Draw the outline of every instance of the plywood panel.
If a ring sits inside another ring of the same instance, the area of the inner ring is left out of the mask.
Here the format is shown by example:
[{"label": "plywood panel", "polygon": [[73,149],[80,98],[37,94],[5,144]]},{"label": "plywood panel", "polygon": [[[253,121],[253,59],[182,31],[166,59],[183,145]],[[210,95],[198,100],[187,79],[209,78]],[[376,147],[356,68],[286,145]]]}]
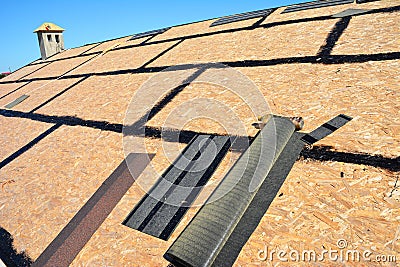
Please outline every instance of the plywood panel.
[{"label": "plywood panel", "polygon": [[43,78],[56,78],[71,70],[86,61],[92,58],[93,56],[94,55],[90,56],[85,56],[67,59],[65,59],[58,61],[53,62],[47,66],[40,70],[26,77],[26,79]]},{"label": "plywood panel", "polygon": [[[399,38],[400,34],[400,20],[398,12],[394,13],[384,14],[374,14],[358,16],[352,18],[348,27],[337,43],[333,50],[332,54],[336,55],[341,54],[348,54],[352,55],[357,54],[374,54],[392,52],[399,52],[400,42]],[[382,27],[382,23],[385,23],[385,27]]]},{"label": "plywood panel", "polygon": [[[0,115],[0,144],[1,148],[0,153],[0,162],[12,154],[17,151],[22,147],[26,145],[53,125],[41,122],[34,121],[27,119],[15,118],[11,118],[5,117]],[[8,177],[3,177],[0,180],[4,180]]]},{"label": "plywood panel", "polygon": [[317,21],[319,22],[300,23],[264,29],[260,28],[250,31],[243,31],[227,33],[187,40],[177,47],[150,65],[153,66],[166,66],[189,63],[200,62],[239,62],[245,60],[259,60],[290,57],[298,57],[302,56],[315,55],[324,41],[335,21]]},{"label": "plywood panel", "polygon": [[16,92],[0,100],[0,105],[5,105],[16,99],[18,97],[22,95],[29,95],[29,97],[21,103],[14,107],[13,110],[28,112],[34,109],[59,93],[71,86],[75,83],[81,79],[78,78],[70,79],[65,79],[46,81],[34,81],[30,83]]},{"label": "plywood panel", "polygon": [[104,76],[94,76],[77,85],[66,93],[39,110],[38,112],[43,114],[59,116],[75,116],[84,119],[89,120],[106,121],[110,123],[123,123],[127,107],[135,92],[150,76],[146,74],[133,75],[127,74],[126,75]]},{"label": "plywood panel", "polygon": [[46,247],[119,164],[123,158],[121,147],[121,139],[118,134],[87,128],[63,126],[48,136],[9,165],[2,169],[1,180],[14,179],[13,183],[5,187],[0,197],[0,221],[2,227],[11,233],[14,239],[14,246],[17,251],[25,251],[34,261]]}]

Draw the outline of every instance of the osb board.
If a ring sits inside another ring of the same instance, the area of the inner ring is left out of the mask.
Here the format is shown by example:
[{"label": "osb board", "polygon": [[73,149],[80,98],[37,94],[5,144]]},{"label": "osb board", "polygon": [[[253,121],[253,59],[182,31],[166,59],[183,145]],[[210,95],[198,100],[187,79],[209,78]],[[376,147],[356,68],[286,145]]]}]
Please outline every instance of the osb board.
[{"label": "osb board", "polygon": [[219,34],[217,35],[186,40],[177,47],[154,62],[149,66],[167,66],[179,64],[199,62],[239,62],[245,60],[262,60],[280,58],[314,55],[317,53],[335,22],[335,20],[321,21],[301,23],[280,26],[266,29],[262,28],[258,28],[250,31],[240,31],[236,32]]},{"label": "osb board", "polygon": [[251,124],[257,121],[257,116],[263,115],[263,113],[257,114],[247,105],[246,101],[242,100],[243,95],[238,95],[228,88],[211,84],[195,82],[186,87],[183,91],[168,104],[151,120],[146,124],[155,127],[166,127],[181,130],[179,129],[190,131],[219,134],[223,135],[236,134],[244,136],[254,136],[257,131]]},{"label": "osb board", "polygon": [[[347,243],[347,247],[342,251],[353,250],[358,250],[361,254],[368,249],[373,253],[371,259],[378,255],[396,255],[398,261],[400,254],[400,190],[394,190],[396,175],[388,171],[359,165],[300,160],[295,165],[280,191],[260,223],[258,227],[244,247],[237,261],[235,266],[291,266],[298,265],[313,266],[317,262],[297,261],[282,262],[277,258],[277,254],[273,255],[273,261],[258,259],[259,250],[268,251],[268,258],[272,250],[283,250],[289,253],[292,249],[301,253],[306,250],[312,250],[321,255],[323,250],[338,250],[337,242],[344,239]],[[377,262],[360,262],[350,259],[344,263],[338,261],[330,261],[326,253],[324,261],[317,263],[321,266],[383,266]],[[385,263],[384,266],[397,266],[396,263]],[[340,172],[345,173],[342,179]]]},{"label": "osb board", "polygon": [[[400,12],[395,12],[386,14],[380,13],[353,17],[350,22],[349,26],[334,47],[332,54],[336,55],[339,54],[372,54],[392,52],[399,52],[400,40],[399,38],[400,34]],[[385,27],[381,27],[384,23]]]},{"label": "osb board", "polygon": [[119,38],[114,40],[102,42],[101,44],[95,44],[98,45],[94,48],[83,54],[89,54],[101,52],[111,49],[116,46],[119,45],[123,44],[131,37],[122,37],[124,38]]},{"label": "osb board", "polygon": [[[39,135],[47,130],[52,125],[46,123],[33,121],[28,119],[16,118],[11,118],[0,116],[0,148],[1,146],[0,155],[0,162],[30,142],[34,139]],[[13,179],[12,177],[2,176],[0,179],[1,183],[6,180]],[[0,173],[2,173],[1,169]]]},{"label": "osb board", "polygon": [[9,93],[26,84],[26,82],[20,82],[18,83],[14,83],[0,84],[0,97],[2,97]]},{"label": "osb board", "polygon": [[59,93],[79,80],[79,78],[71,78],[69,79],[65,79],[46,81],[34,81],[30,83],[16,92],[0,100],[0,105],[2,106],[13,101],[17,98],[23,95],[29,95],[29,97],[19,104],[11,109],[25,112],[29,112],[40,105]]},{"label": "osb board", "polygon": [[99,73],[113,71],[127,70],[131,69],[135,69],[140,67],[148,61],[152,59],[176,43],[177,42],[168,42],[166,43],[158,44],[154,45],[117,50],[106,53],[96,58],[88,64],[70,73],[72,74],[76,74]]},{"label": "osb board", "polygon": [[150,41],[155,41],[166,40],[176,38],[193,35],[200,34],[215,32],[230,29],[246,27],[253,25],[256,22],[262,18],[258,18],[241,21],[225,24],[217,26],[211,27],[209,26],[218,19],[203,21],[185,25],[172,27],[172,28],[162,34],[158,35]]},{"label": "osb board", "polygon": [[28,79],[39,78],[58,77],[62,75],[76,67],[86,61],[94,57],[93,56],[93,55],[89,56],[85,56],[67,59],[59,60],[61,61],[55,61],[51,63],[47,66],[32,74],[24,78]]},{"label": "osb board", "polygon": [[132,38],[132,34],[131,36],[126,37],[123,43],[122,41],[118,46],[119,48],[133,45],[137,45],[141,44],[141,43],[146,41],[146,40],[151,37],[149,36],[132,40],[129,40]]},{"label": "osb board", "polygon": [[24,76],[36,71],[41,68],[49,64],[50,63],[40,63],[42,64],[28,65],[1,79],[0,83],[1,82],[10,81],[15,81],[23,77],[26,78]]},{"label": "osb board", "polygon": [[55,116],[75,116],[87,120],[106,121],[110,123],[123,123],[127,107],[131,100],[135,92],[151,75],[149,74],[126,74],[122,75],[102,76],[93,76],[71,88],[70,90],[39,110],[38,113]]},{"label": "osb board", "polygon": [[266,21],[262,24],[267,24],[271,23],[276,22],[294,21],[300,19],[320,17],[333,15],[351,8],[352,9],[376,9],[394,6],[399,4],[397,0],[387,0],[385,1],[377,1],[368,3],[360,4],[356,4],[356,3],[319,8],[300,11],[281,14],[287,7],[282,7],[268,17]]},{"label": "osb board", "polygon": [[398,0],[381,0],[377,1],[369,2],[361,4],[357,4],[356,7],[364,9],[370,9],[383,8],[395,6],[398,6],[399,4]]},{"label": "osb board", "polygon": [[[25,94],[29,94],[29,92],[38,88],[39,87],[43,86],[50,81],[33,81],[35,82],[30,82],[30,83],[24,86],[18,90],[4,97],[5,98],[0,99],[0,107],[4,108],[4,106],[13,101],[19,97]],[[16,83],[12,84],[15,85]]]},{"label": "osb board", "polygon": [[389,61],[334,65],[313,64],[288,64],[265,67],[249,68],[240,68],[239,70],[253,80],[263,93],[273,113],[289,116],[302,116],[305,120],[304,131],[310,131],[337,115],[341,113],[354,117],[354,120],[338,131],[318,143],[331,146],[338,150],[378,154],[393,158],[400,156],[400,101],[399,78],[400,60]]},{"label": "osb board", "polygon": [[34,261],[46,247],[57,235],[62,229],[120,163],[123,159],[121,135],[114,133],[80,127],[72,127],[62,126],[1,170],[1,180],[10,179],[15,181],[4,186],[4,191],[0,196],[0,225],[14,237],[14,246],[17,251],[25,251]]},{"label": "osb board", "polygon": [[[140,184],[146,181],[150,185],[154,182],[171,163],[164,153],[161,141],[153,139],[146,139],[147,148],[147,152],[156,154],[148,168],[143,173],[139,179],[139,183],[135,183],[128,191],[112,212],[75,259],[71,266],[167,266],[168,262],[163,259],[162,255],[168,248],[192,218],[198,210],[198,206],[190,209],[167,242],[163,241],[127,227],[121,224],[129,213],[145,194]],[[215,188],[216,180],[220,181],[232,165],[239,155],[229,152],[215,173],[211,182]],[[173,145],[174,147],[178,144],[163,144],[167,146]],[[140,138],[136,138],[138,142],[144,142]],[[211,192],[205,188],[206,195]],[[151,169],[156,170],[157,176]],[[204,199],[204,195],[199,197]]]},{"label": "osb board", "polygon": [[66,58],[78,56],[87,50],[88,50],[94,47],[96,45],[94,44],[89,44],[91,45],[87,45],[75,48],[68,49],[61,52],[53,56],[49,57],[46,61],[50,61],[50,62],[55,60],[64,59]]}]

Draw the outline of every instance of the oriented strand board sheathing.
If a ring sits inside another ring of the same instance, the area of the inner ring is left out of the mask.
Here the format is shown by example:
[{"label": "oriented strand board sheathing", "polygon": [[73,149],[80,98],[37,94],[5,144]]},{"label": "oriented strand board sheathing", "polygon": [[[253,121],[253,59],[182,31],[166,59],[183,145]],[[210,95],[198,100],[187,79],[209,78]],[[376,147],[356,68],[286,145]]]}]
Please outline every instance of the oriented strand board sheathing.
[{"label": "oriented strand board sheathing", "polygon": [[15,81],[21,78],[27,78],[23,76],[25,76],[33,72],[35,73],[35,71],[41,71],[38,69],[45,68],[50,63],[40,63],[42,64],[28,65],[26,66],[1,79],[0,82],[11,81]]},{"label": "oriented strand board sheathing", "polygon": [[284,25],[267,29],[262,28],[258,28],[251,31],[243,31],[227,33],[187,40],[180,45],[157,60],[149,66],[166,66],[189,63],[200,62],[238,62],[246,60],[260,60],[291,57],[306,56],[314,56],[319,50],[335,21],[330,20],[326,21],[321,21]]},{"label": "oriented strand board sheathing", "polygon": [[75,116],[79,118],[88,120],[105,121],[112,123],[123,123],[127,107],[131,100],[135,92],[151,75],[146,74],[124,74],[126,75],[103,76],[93,76],[73,87],[67,92],[36,112],[43,114],[55,116]]},{"label": "oriented strand board sheathing", "polygon": [[317,144],[332,146],[336,149],[344,151],[361,152],[373,154],[378,154],[393,158],[400,156],[400,118],[399,114],[400,106],[399,76],[400,60],[384,62],[376,62],[335,65],[289,64],[255,68],[240,68],[241,72],[248,76],[262,91],[273,113],[288,116],[302,115],[305,120],[304,131],[310,131],[329,120],[334,116],[342,113],[355,118],[341,129]]},{"label": "oriented strand board sheathing", "polygon": [[[251,124],[257,121],[257,116],[263,115],[263,113],[256,114],[241,97],[228,88],[211,84],[201,83],[193,83],[188,86],[168,104],[152,119],[146,124],[155,127],[165,127],[190,131],[202,132],[220,134],[224,135],[227,134],[249,135],[254,136],[257,131]],[[269,113],[267,109],[264,113]]]},{"label": "oriented strand board sheathing", "polygon": [[[361,254],[368,249],[373,253],[371,260],[377,255],[395,255],[399,260],[400,252],[399,226],[400,214],[400,195],[391,194],[396,179],[395,174],[382,169],[350,164],[343,164],[335,162],[324,162],[306,161],[302,160],[296,163],[279,193],[250,239],[244,247],[236,263],[239,266],[269,266],[275,264],[282,266],[304,265],[311,262],[305,261],[298,261],[280,262],[275,254],[272,262],[268,260],[264,261],[257,259],[259,251],[268,249],[268,253],[282,249],[288,252],[295,250],[301,252],[307,250],[313,250],[321,256],[322,250],[338,250],[337,242],[344,239],[348,245],[343,251],[350,250],[358,250]],[[351,261],[351,257],[345,266],[383,266],[378,262]],[[327,256],[324,261],[318,263],[322,266],[340,266],[339,261],[330,261]],[[394,263],[385,263],[389,266],[398,266]],[[340,176],[340,171],[344,172],[344,178]]]},{"label": "oriented strand board sheathing", "polygon": [[0,84],[0,98],[2,98],[14,91],[16,90],[18,91],[20,87],[24,86],[27,83],[25,82],[22,82],[18,83],[14,83]]},{"label": "oriented strand board sheathing", "polygon": [[[399,254],[400,189],[396,188],[398,174],[382,168],[328,161],[300,160],[295,165],[271,207],[243,250],[235,265],[246,266],[270,266],[269,262],[261,262],[256,258],[260,249],[290,248],[295,249],[336,249],[337,239],[346,239],[352,248],[369,249],[379,254]],[[255,82],[262,92],[272,111],[285,116],[303,116],[305,120],[305,131],[310,131],[342,112],[355,118],[347,125],[314,146],[332,146],[332,150],[340,152],[377,154],[389,158],[396,158],[400,156],[399,86],[400,60],[373,61],[363,63],[327,64],[281,64],[264,67],[236,68]],[[0,225],[12,234],[17,251],[25,250],[32,259],[36,258],[102,183],[115,169],[122,160],[122,134],[76,126],[72,127],[62,126],[5,167],[1,169]],[[163,143],[157,138],[145,138],[148,152],[158,152],[151,164],[157,175],[151,172],[143,175],[140,186],[135,183],[73,262],[72,266],[168,266],[162,256],[199,208],[190,209],[167,243],[129,229],[121,223],[144,194],[143,187],[148,189],[171,163],[171,157],[166,155],[165,148],[171,145],[175,154],[187,144]],[[157,61],[155,65],[166,66],[195,61],[232,61],[310,56],[314,57],[338,19],[330,19],[325,21],[278,26],[267,29],[258,29],[251,33],[242,32],[184,41]],[[89,78],[38,111],[46,115],[71,116],[121,123],[133,92],[155,74],[116,75]],[[109,52],[98,63],[94,61],[85,72],[117,71],[140,66],[174,44],[174,42]],[[49,128],[49,124],[23,119],[1,117],[1,145],[7,148],[6,157]],[[198,199],[204,200],[241,154],[229,152]],[[163,118],[181,102],[195,96],[187,87],[148,124],[157,128],[163,125]],[[325,15],[332,15],[349,8],[371,9],[398,5],[398,0],[318,9]],[[266,21],[308,18],[322,15],[310,10],[279,16],[271,15]],[[198,131],[225,131],[217,122],[195,122],[184,127]],[[243,118],[245,109],[233,95],[215,96],[205,85],[203,90],[223,103],[231,101]],[[370,23],[360,24],[359,29],[350,26],[360,18],[353,17],[342,37],[354,36]],[[186,34],[196,34],[207,28],[211,21],[207,21],[200,30],[197,23],[182,27]],[[379,23],[391,35],[395,29],[388,29],[394,14],[385,13]],[[353,54],[381,51],[377,48],[361,46],[345,52]],[[58,73],[48,66],[41,76],[48,77]],[[249,135],[253,120],[252,116],[247,116],[245,122]],[[343,263],[324,261],[321,265],[330,266]],[[152,108],[146,105],[137,109],[139,117],[144,109]],[[201,86],[195,83],[193,92],[201,92]],[[357,263],[344,263],[350,266],[368,265]],[[383,30],[379,32],[383,42],[386,38]],[[132,137],[138,142],[143,141],[141,137]],[[169,120],[171,126],[180,120]],[[286,266],[301,265],[290,262]],[[275,260],[273,264],[286,265]],[[156,94],[151,89],[147,95]],[[368,266],[379,266],[373,262]],[[375,40],[372,32],[370,39]]]},{"label": "oriented strand board sheathing", "polygon": [[146,62],[151,60],[159,54],[173,45],[178,42],[168,42],[159,44],[146,46],[142,47],[137,47],[126,49],[122,49],[109,52],[95,59],[91,62],[83,67],[73,71],[72,74],[82,74],[99,73],[117,71],[135,69],[140,67],[146,63]]},{"label": "oriented strand board sheathing", "polygon": [[57,78],[88,60],[94,57],[93,56],[93,55],[89,56],[85,56],[72,58],[53,62],[47,66],[32,74],[24,78],[24,79],[45,78],[51,77],[53,78]]},{"label": "oriented strand board sheathing", "polygon": [[199,22],[178,26],[173,27],[164,33],[157,36],[150,41],[158,41],[171,39],[199,34],[203,34],[233,29],[237,28],[248,27],[252,25],[262,18],[256,18],[248,20],[236,22],[228,24],[211,27],[210,26],[216,19]]},{"label": "oriented strand board sheathing", "polygon": [[84,56],[86,54],[98,53],[103,52],[117,45],[121,45],[124,44],[129,40],[130,36],[126,37],[120,38],[114,40],[102,42],[101,44],[97,43],[95,47],[85,53],[84,52]]},{"label": "oriented strand board sheathing", "polygon": [[[30,120],[29,119],[13,118],[9,118],[0,116],[0,137],[0,148],[1,146],[0,155],[0,162],[30,142],[53,125],[49,124]],[[4,182],[4,181],[9,179],[13,179],[13,177],[4,176],[0,174],[0,183]]]},{"label": "oriented strand board sheathing", "polygon": [[24,94],[29,95],[29,98],[24,101],[13,108],[13,110],[28,112],[32,110],[48,100],[49,99],[59,93],[79,80],[79,77],[74,79],[67,79],[44,81],[34,81],[25,86],[19,90],[0,100],[0,105],[2,106],[12,101],[18,97]]},{"label": "oriented strand board sheathing", "polygon": [[[141,266],[168,266],[167,261],[162,258],[162,254],[166,251],[173,241],[193,217],[198,210],[196,206],[188,211],[174,233],[168,241],[163,241],[124,226],[121,223],[131,211],[133,205],[139,202],[142,197],[145,193],[136,182],[127,193],[77,257],[71,266],[80,266],[84,264],[91,266],[101,265],[116,266],[136,266],[139,262]],[[146,139],[147,148],[149,153],[157,152],[156,157],[152,160],[151,165],[160,175],[171,163],[164,153],[160,140]],[[215,184],[219,182],[239,156],[239,154],[229,152],[216,171],[210,183],[211,187],[215,188]],[[158,178],[151,172],[145,170],[140,180],[154,180]],[[209,194],[213,189],[206,187],[198,198],[203,202],[206,198],[203,193]],[[102,249],[101,255],[97,252]],[[104,247],[111,248],[106,250],[103,249]]]},{"label": "oriented strand board sheathing", "polygon": [[105,132],[86,128],[62,126],[11,163],[1,170],[1,181],[11,178],[14,182],[5,186],[0,196],[0,209],[1,226],[12,234],[14,241],[16,251],[25,251],[34,261],[39,255],[97,189],[106,178],[110,175],[123,159],[121,136],[115,133]]},{"label": "oriented strand board sheathing", "polygon": [[[357,16],[352,18],[348,27],[334,47],[332,54],[336,55],[345,54],[350,54],[350,55],[362,53],[363,54],[372,54],[392,52],[399,52],[400,44],[400,12],[393,12],[395,13],[383,14],[372,14]],[[381,27],[384,21],[386,27]]]},{"label": "oriented strand board sheathing", "polygon": [[94,47],[97,44],[89,44],[91,45],[87,45],[75,48],[68,49],[61,52],[47,59],[46,62],[50,62],[55,60],[66,59],[66,58],[78,56],[88,50]]},{"label": "oriented strand board sheathing", "polygon": [[312,9],[294,12],[286,13],[280,13],[285,10],[285,7],[278,9],[275,13],[270,16],[268,20],[263,23],[264,26],[270,23],[279,22],[283,23],[287,21],[305,20],[317,17],[329,16],[340,12],[350,8],[362,8],[354,3],[352,4],[347,4],[335,6]]}]

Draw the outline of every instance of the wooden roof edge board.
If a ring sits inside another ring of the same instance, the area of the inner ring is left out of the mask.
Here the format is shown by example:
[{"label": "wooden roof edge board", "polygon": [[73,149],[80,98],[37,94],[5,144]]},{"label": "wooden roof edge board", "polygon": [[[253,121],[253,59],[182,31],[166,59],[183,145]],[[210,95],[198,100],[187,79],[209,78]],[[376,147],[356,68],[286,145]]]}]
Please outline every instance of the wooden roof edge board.
[{"label": "wooden roof edge board", "polygon": [[258,10],[260,11],[249,12],[223,17],[213,22],[210,26],[211,27],[234,22],[245,20],[261,17],[266,17],[273,13],[273,12],[277,10],[277,8],[268,8],[270,9]]},{"label": "wooden roof edge board", "polygon": [[[285,10],[281,12],[281,14],[293,12],[319,8],[333,6],[340,5],[349,4],[354,2],[354,0],[329,0],[327,1],[322,1],[308,2],[304,4],[300,4],[292,6],[288,6]],[[312,3],[314,4],[309,4]]]}]

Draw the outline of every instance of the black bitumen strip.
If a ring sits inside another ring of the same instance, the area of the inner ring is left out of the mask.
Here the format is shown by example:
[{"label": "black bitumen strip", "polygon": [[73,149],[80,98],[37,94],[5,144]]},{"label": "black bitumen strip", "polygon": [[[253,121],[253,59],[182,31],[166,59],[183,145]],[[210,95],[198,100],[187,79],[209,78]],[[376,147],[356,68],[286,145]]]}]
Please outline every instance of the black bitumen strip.
[{"label": "black bitumen strip", "polygon": [[[163,197],[174,184],[179,184],[178,179],[180,179],[183,172],[194,159],[198,153],[199,148],[204,141],[209,142],[210,136],[206,135],[204,136],[198,136],[191,141],[185,148],[180,156],[169,166],[160,179],[159,178],[148,194],[145,195],[135,207],[124,221],[123,224],[127,226],[140,231],[143,230],[147,223],[154,215],[161,206],[163,204],[158,200],[163,198]],[[181,167],[179,169],[175,166]]]},{"label": "black bitumen strip", "polygon": [[142,33],[134,34],[130,40],[129,41],[141,38],[150,36],[154,37],[154,36],[165,32],[171,28],[172,27],[167,27],[169,28],[165,28],[156,30],[154,30]]},{"label": "black bitumen strip", "polygon": [[322,139],[336,131],[338,129],[342,127],[349,122],[352,118],[346,115],[342,114],[341,114],[327,122],[322,125],[310,133],[304,136],[302,139],[304,142],[310,145]]},{"label": "black bitumen strip", "polygon": [[333,147],[327,146],[314,146],[311,148],[307,148],[302,151],[301,156],[305,159],[309,159],[319,161],[331,161],[362,165],[385,169],[389,171],[396,172],[400,172],[400,157],[395,158],[391,158],[385,157],[381,155],[375,155],[364,153],[345,152],[341,151],[335,151]]},{"label": "black bitumen strip", "polygon": [[119,202],[121,199],[147,166],[156,154],[135,154],[129,155],[119,166],[103,183],[93,195],[64,228],[37,259],[32,266],[69,266],[78,254]]},{"label": "black bitumen strip", "polygon": [[138,204],[123,223],[124,225],[164,240],[167,240],[197,197],[201,190],[199,186],[203,186],[208,181],[227,152],[230,145],[229,137],[225,136],[199,136],[192,143],[188,145],[184,152],[166,171],[151,190]]},{"label": "black bitumen strip", "polygon": [[301,11],[311,9],[326,7],[340,5],[349,4],[354,2],[354,0],[319,0],[321,1],[316,1],[303,3],[290,6],[287,7],[282,13],[282,14],[286,13],[293,12]]},{"label": "black bitumen strip", "polygon": [[215,158],[213,160],[211,165],[210,165],[186,198],[187,199],[183,200],[186,206],[182,207],[179,207],[173,215],[169,222],[166,226],[162,231],[159,237],[164,240],[168,240],[171,235],[190,207],[198,196],[202,189],[206,184],[217,168],[225,156],[228,150],[231,145],[229,138],[227,141]]},{"label": "black bitumen strip", "polygon": [[27,144],[2,161],[0,163],[0,169],[1,169],[10,163],[17,158],[30,149],[46,137],[63,125],[61,124],[56,124],[44,132]]},{"label": "black bitumen strip", "polygon": [[10,103],[5,106],[5,108],[10,109],[14,107],[19,104],[25,100],[30,96],[28,95],[23,95],[19,97]]},{"label": "black bitumen strip", "polygon": [[356,0],[356,3],[358,4],[369,3],[367,2],[381,1],[379,0]]},{"label": "black bitumen strip", "polygon": [[210,27],[212,27],[225,24],[232,23],[240,21],[247,20],[260,17],[265,17],[265,18],[271,14],[277,9],[275,8],[271,8],[273,9],[268,9],[250,12],[239,14],[229,16],[221,18],[211,24]]}]

